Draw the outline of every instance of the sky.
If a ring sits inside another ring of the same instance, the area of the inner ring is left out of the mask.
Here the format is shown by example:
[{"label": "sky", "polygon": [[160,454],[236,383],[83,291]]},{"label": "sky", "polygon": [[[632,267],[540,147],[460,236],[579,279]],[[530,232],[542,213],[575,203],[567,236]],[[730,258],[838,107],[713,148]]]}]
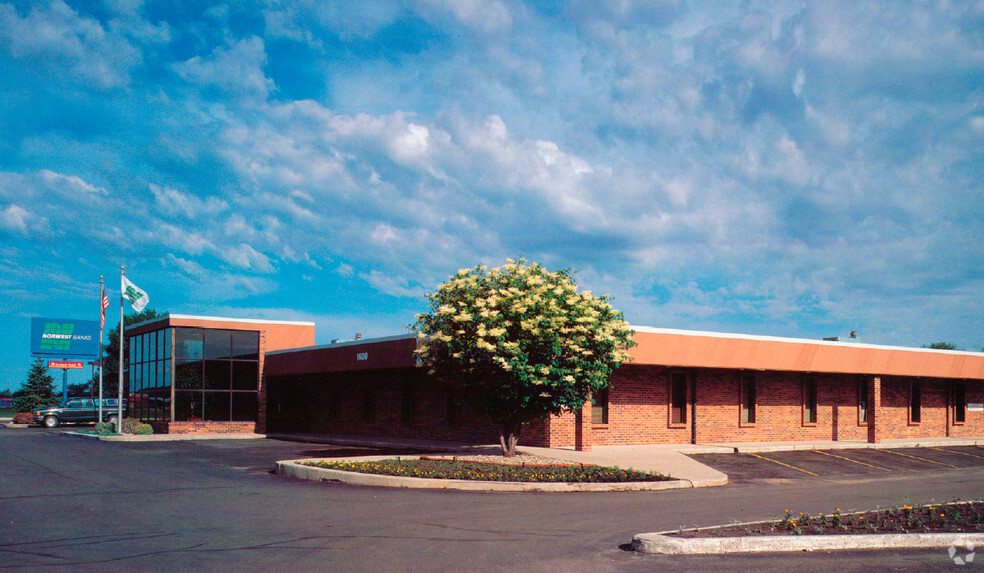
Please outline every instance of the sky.
[{"label": "sky", "polygon": [[18,388],[30,368],[30,317],[97,319],[100,274],[110,289],[109,323],[119,322],[119,270],[149,294],[152,308],[170,313],[315,322],[318,340],[400,334],[427,305],[423,295],[461,269],[522,256],[552,269],[574,268],[579,288],[607,294],[633,325],[818,339],[857,331],[862,342],[911,347],[944,340],[977,352],[984,344],[984,1],[631,1],[530,2],[491,0],[144,2],[138,0],[72,1],[0,2],[0,388]]}]

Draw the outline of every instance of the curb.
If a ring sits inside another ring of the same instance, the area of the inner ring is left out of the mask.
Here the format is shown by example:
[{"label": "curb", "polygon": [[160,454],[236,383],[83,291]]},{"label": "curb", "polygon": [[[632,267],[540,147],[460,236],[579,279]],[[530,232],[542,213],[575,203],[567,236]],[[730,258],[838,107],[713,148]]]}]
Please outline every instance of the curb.
[{"label": "curb", "polygon": [[130,434],[120,435],[116,434],[100,435],[71,431],[62,431],[62,435],[83,439],[90,439],[113,442],[155,442],[209,440],[230,440],[263,439],[267,437],[262,434],[146,434],[142,435]]},{"label": "curb", "polygon": [[645,533],[634,536],[631,544],[633,550],[644,553],[667,554],[709,554],[832,550],[907,548],[938,548],[969,544],[984,545],[984,533],[863,534],[859,535],[754,536],[722,538],[707,538],[689,539],[672,537],[657,533]]},{"label": "curb", "polygon": [[[330,481],[367,486],[421,489],[435,489],[469,491],[502,492],[601,492],[624,491],[651,491],[694,487],[688,480],[676,480],[657,482],[585,483],[569,482],[495,482],[468,480],[420,478],[367,474],[307,466],[301,463],[308,461],[320,461],[321,457],[308,459],[277,461],[276,466],[277,475],[314,481]],[[393,456],[360,457],[359,460],[388,459]],[[343,457],[336,461],[344,461]]]}]

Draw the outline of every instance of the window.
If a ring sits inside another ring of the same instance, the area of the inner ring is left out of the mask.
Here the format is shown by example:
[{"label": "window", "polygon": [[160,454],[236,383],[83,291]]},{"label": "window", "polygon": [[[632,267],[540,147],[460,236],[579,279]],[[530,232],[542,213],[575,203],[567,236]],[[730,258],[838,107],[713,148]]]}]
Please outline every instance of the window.
[{"label": "window", "polygon": [[461,406],[454,388],[448,388],[446,402],[446,418],[448,425],[459,428],[461,420]]},{"label": "window", "polygon": [[328,422],[337,423],[341,421],[341,390],[338,381],[330,381],[328,387],[328,409],[327,407]]},{"label": "window", "polygon": [[670,381],[670,424],[685,424],[687,421],[687,415],[686,411],[687,403],[687,373],[672,373]]},{"label": "window", "polygon": [[754,424],[756,420],[756,388],[755,379],[752,374],[742,374],[740,389],[741,413],[741,423],[748,424]]},{"label": "window", "polygon": [[910,382],[909,403],[909,422],[913,424],[917,424],[921,422],[921,383],[917,381]]},{"label": "window", "polygon": [[369,387],[365,387],[363,391],[363,418],[365,422],[372,423],[375,419],[375,398],[373,389]]},{"label": "window", "polygon": [[416,396],[415,387],[412,381],[405,381],[402,386],[401,401],[401,417],[403,425],[412,425],[415,421],[415,408]]},{"label": "window", "polygon": [[592,399],[591,424],[609,424],[608,412],[609,390],[605,388],[597,391],[592,394]]},{"label": "window", "polygon": [[255,331],[237,331],[188,327],[163,329],[131,338],[131,363],[129,372],[132,415],[143,420],[172,420],[171,396],[174,392],[173,421],[256,421],[259,381],[259,333]]},{"label": "window", "polygon": [[961,424],[965,423],[966,417],[966,387],[964,383],[956,383],[954,386],[954,411],[953,420],[955,424]]},{"label": "window", "polygon": [[803,381],[803,424],[817,424],[817,384],[815,378],[809,378]]},{"label": "window", "polygon": [[859,378],[857,391],[858,401],[858,425],[866,425],[868,421],[868,384],[867,380],[863,378]]}]

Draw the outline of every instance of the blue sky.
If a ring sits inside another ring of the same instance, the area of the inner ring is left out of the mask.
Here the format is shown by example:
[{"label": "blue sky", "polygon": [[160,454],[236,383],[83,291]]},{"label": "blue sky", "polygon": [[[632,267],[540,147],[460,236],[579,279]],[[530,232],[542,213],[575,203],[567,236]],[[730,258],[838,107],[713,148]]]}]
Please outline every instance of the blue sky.
[{"label": "blue sky", "polygon": [[619,0],[521,3],[506,0],[161,2],[0,2],[0,388],[19,386],[29,367],[29,317],[97,318],[98,276],[105,275],[113,294],[108,321],[118,321],[119,266],[150,295],[152,308],[186,314],[315,321],[318,340],[397,334],[424,308],[423,294],[462,268],[523,255],[550,268],[574,268],[581,287],[612,296],[631,324],[811,338],[859,332],[863,342],[916,346],[943,339],[975,351],[984,346],[984,2],[704,2]]}]

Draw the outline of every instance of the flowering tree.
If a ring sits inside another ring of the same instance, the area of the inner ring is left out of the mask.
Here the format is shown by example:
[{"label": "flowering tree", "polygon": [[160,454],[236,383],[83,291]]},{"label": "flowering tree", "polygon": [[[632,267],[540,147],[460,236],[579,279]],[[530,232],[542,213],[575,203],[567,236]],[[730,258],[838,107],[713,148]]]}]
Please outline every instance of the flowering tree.
[{"label": "flowering tree", "polygon": [[610,306],[607,295],[596,297],[589,290],[578,293],[570,270],[549,272],[539,265],[521,259],[490,270],[483,266],[460,270],[434,292],[426,295],[431,307],[427,313],[417,315],[417,322],[411,326],[421,340],[416,354],[435,376],[446,379],[464,390],[463,395],[498,426],[503,456],[514,456],[522,423],[580,409],[592,393],[607,386],[610,373],[628,358],[627,349],[632,345],[631,332],[621,313]]}]

